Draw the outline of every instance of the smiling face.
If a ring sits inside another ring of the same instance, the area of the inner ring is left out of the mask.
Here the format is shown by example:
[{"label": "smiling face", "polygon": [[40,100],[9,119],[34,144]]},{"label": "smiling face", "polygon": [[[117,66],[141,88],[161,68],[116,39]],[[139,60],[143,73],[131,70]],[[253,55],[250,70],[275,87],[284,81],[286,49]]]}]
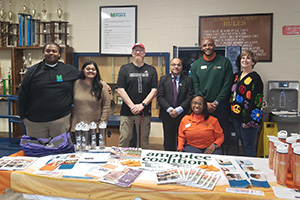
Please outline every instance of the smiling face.
[{"label": "smiling face", "polygon": [[89,64],[91,65],[87,65],[84,69],[84,74],[86,79],[94,79],[94,77],[95,77],[97,73],[96,68],[93,64]]},{"label": "smiling face", "polygon": [[173,75],[173,76],[177,77],[182,71],[182,63],[180,59],[179,58],[175,58],[171,60],[170,66],[170,70]]},{"label": "smiling face", "polygon": [[61,55],[60,54],[58,46],[57,46],[54,44],[48,44],[45,48],[44,53],[45,63],[52,65],[57,63]]},{"label": "smiling face", "polygon": [[244,69],[251,69],[253,68],[255,63],[253,61],[252,57],[249,55],[245,55],[241,57],[241,67]]},{"label": "smiling face", "polygon": [[208,38],[209,39],[204,39],[201,45],[202,50],[207,57],[209,57],[213,56],[213,54],[215,50],[215,45],[213,40]]},{"label": "smiling face", "polygon": [[191,108],[193,112],[195,115],[199,115],[203,114],[204,106],[204,101],[203,97],[199,96],[197,96],[193,98],[191,102]]}]

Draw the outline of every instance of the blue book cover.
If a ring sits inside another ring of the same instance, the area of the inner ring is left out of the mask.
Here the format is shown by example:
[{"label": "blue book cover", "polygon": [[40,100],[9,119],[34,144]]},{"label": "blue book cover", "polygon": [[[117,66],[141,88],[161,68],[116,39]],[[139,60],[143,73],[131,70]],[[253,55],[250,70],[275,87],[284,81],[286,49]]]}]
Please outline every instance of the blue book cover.
[{"label": "blue book cover", "polygon": [[31,15],[28,15],[27,18],[27,46],[31,46],[32,45],[31,40]]},{"label": "blue book cover", "polygon": [[22,46],[22,15],[20,14],[18,14],[19,20],[19,46]]},{"label": "blue book cover", "polygon": [[35,24],[36,22],[33,18],[32,21],[31,25],[32,33],[32,46],[36,45],[35,44]]}]

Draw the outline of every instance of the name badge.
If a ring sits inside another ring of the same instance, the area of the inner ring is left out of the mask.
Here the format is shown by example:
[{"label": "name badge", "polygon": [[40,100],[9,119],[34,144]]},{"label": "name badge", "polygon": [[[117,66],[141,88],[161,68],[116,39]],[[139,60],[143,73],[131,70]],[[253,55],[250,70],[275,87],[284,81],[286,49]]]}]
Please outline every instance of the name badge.
[{"label": "name badge", "polygon": [[201,69],[207,69],[207,65],[203,65],[202,67],[201,65]]},{"label": "name badge", "polygon": [[191,123],[187,124],[186,123],[185,128],[187,128],[191,126]]}]

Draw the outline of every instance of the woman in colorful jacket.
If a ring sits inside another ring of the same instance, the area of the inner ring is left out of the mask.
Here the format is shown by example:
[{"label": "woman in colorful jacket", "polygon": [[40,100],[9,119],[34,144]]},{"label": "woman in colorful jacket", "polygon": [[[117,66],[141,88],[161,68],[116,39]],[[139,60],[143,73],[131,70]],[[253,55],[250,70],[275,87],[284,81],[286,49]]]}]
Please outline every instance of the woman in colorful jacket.
[{"label": "woman in colorful jacket", "polygon": [[257,72],[253,71],[254,66],[257,62],[257,58],[255,54],[250,51],[246,51],[241,54],[241,72],[235,74],[234,79],[234,83],[232,87],[231,102],[231,115],[233,119],[233,124],[238,137],[241,141],[245,156],[256,157],[256,141],[258,129],[259,125],[261,121],[263,109],[262,107],[263,97],[263,83],[260,77]]}]

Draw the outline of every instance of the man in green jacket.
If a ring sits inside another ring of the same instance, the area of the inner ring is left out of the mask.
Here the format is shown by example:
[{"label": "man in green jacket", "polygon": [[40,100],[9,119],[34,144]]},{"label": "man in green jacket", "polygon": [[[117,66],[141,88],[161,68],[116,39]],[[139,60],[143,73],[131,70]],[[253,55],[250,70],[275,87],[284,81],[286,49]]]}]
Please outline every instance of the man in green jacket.
[{"label": "man in green jacket", "polygon": [[215,45],[214,40],[210,38],[202,39],[202,43],[201,45],[203,53],[203,57],[196,60],[192,65],[191,70],[191,74],[193,82],[194,88],[194,93],[197,95],[201,95],[207,99],[207,104],[209,112],[218,119],[223,131],[225,138],[225,142],[228,134],[228,128],[230,112],[229,101],[230,89],[232,85],[233,81],[233,75],[232,66],[229,60],[223,56],[216,54],[215,49]]}]

